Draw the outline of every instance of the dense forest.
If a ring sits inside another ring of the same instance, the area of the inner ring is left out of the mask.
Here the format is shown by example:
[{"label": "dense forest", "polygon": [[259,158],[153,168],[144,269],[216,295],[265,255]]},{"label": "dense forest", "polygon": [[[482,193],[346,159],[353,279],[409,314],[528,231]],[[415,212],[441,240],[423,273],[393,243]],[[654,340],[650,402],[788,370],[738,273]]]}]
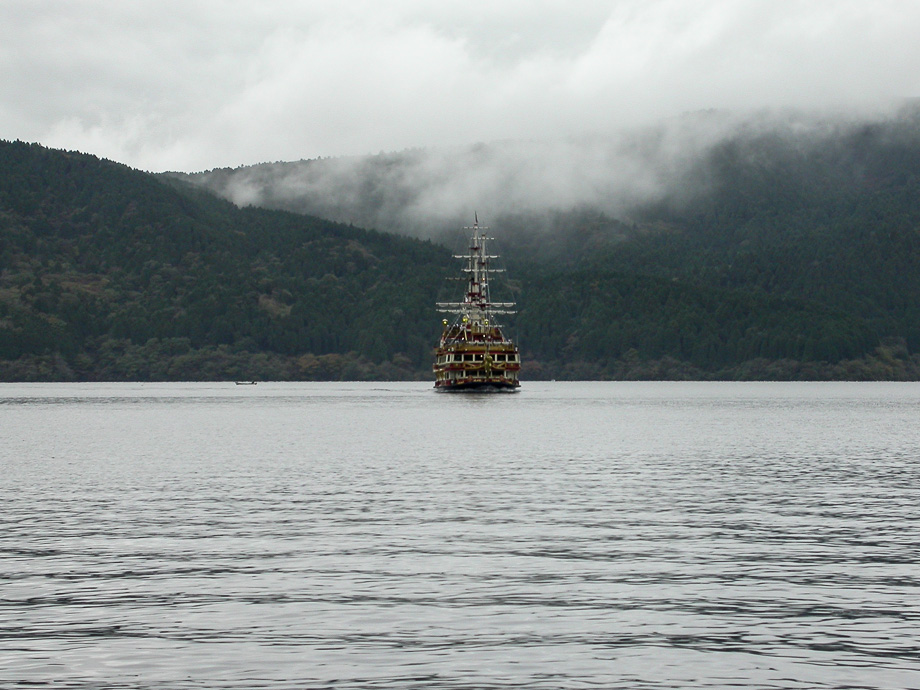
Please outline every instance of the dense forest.
[{"label": "dense forest", "polygon": [[[608,210],[584,207],[536,216],[525,209],[496,218],[510,278],[497,288],[520,305],[508,328],[525,354],[522,379],[920,379],[920,245],[920,127],[910,118],[858,127],[801,140],[762,131],[742,133],[711,146],[684,171],[686,183],[614,215]],[[443,278],[457,274],[450,247],[279,210],[235,206],[183,178],[151,175],[86,154],[51,150],[35,144],[0,142],[0,380],[260,380],[426,379],[441,320],[433,305],[450,287]]]},{"label": "dense forest", "polygon": [[430,297],[449,263],[447,251],[431,244],[347,227],[313,218],[256,209],[241,209],[198,190],[178,190],[146,174],[84,154],[60,152],[18,142],[0,144],[0,375],[4,379],[146,380],[404,378],[419,376],[427,361],[436,322]]}]

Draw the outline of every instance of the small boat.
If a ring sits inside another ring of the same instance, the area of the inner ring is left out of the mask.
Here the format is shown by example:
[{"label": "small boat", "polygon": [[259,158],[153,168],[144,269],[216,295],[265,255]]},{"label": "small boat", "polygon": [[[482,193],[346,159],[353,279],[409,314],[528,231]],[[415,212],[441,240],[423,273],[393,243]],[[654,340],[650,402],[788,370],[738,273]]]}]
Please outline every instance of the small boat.
[{"label": "small boat", "polygon": [[514,392],[520,387],[518,376],[521,365],[520,354],[516,345],[504,335],[495,316],[515,313],[511,310],[516,304],[512,302],[491,302],[489,291],[489,274],[502,271],[491,267],[491,262],[499,256],[487,254],[486,245],[491,238],[482,233],[489,228],[480,228],[476,214],[474,226],[465,230],[471,231],[468,253],[453,257],[464,260],[463,270],[466,274],[467,289],[462,302],[437,302],[438,312],[454,315],[454,320],[442,319],[443,329],[439,344],[435,351],[433,370],[435,375],[435,391],[495,391]]},{"label": "small boat", "polygon": [[254,380],[250,381],[235,381],[236,386],[237,385],[257,385],[258,382]]}]

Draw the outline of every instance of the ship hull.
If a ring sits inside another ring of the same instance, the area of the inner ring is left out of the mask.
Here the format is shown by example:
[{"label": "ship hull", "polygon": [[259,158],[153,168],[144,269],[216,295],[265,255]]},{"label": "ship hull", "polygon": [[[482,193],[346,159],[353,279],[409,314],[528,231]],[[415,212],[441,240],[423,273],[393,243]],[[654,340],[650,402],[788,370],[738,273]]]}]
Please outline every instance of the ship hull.
[{"label": "ship hull", "polygon": [[520,384],[516,381],[512,382],[497,379],[493,380],[461,380],[451,381],[438,381],[435,385],[435,390],[439,392],[446,392],[455,393],[466,392],[489,393],[513,393],[519,390]]},{"label": "ship hull", "polygon": [[504,338],[497,327],[486,329],[463,326],[446,328],[441,346],[435,350],[435,389],[441,391],[514,391],[520,386],[518,375],[520,368],[520,356],[517,348],[508,340]]}]

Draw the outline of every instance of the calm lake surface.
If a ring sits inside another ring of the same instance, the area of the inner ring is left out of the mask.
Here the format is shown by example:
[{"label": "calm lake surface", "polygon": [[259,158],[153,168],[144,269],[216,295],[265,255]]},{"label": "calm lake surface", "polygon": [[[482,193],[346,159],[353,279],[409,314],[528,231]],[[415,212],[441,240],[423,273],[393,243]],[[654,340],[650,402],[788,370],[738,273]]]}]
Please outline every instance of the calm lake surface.
[{"label": "calm lake surface", "polygon": [[0,405],[0,686],[7,688],[638,688],[920,688],[920,384],[526,383],[518,395],[438,395],[426,384],[1,384]]}]

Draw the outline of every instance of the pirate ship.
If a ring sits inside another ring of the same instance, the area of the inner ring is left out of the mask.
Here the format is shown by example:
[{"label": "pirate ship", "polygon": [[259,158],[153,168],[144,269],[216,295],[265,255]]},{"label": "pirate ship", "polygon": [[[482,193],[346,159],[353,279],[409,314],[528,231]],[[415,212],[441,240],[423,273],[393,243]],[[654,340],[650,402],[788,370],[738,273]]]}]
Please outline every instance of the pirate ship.
[{"label": "pirate ship", "polygon": [[491,302],[489,290],[489,275],[503,270],[491,267],[491,262],[499,256],[487,254],[486,245],[490,239],[484,233],[488,228],[480,228],[477,215],[473,227],[464,229],[471,231],[468,253],[454,256],[464,261],[463,271],[466,275],[466,292],[461,302],[437,302],[438,312],[454,315],[453,321],[442,319],[443,329],[439,344],[435,351],[433,370],[435,375],[435,389],[439,391],[516,391],[519,386],[520,355],[517,346],[504,335],[496,317],[513,313],[514,302]]}]

